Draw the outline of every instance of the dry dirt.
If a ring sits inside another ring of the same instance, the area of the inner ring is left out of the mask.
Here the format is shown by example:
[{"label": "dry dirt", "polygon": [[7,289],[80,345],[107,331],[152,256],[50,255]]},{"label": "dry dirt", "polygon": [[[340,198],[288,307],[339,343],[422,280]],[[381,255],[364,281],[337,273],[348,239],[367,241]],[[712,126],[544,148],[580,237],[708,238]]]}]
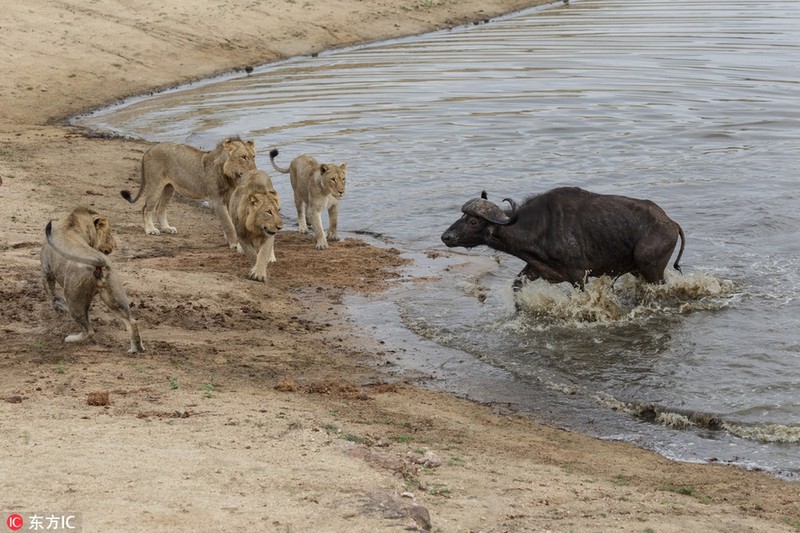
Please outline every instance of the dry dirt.
[{"label": "dry dirt", "polygon": [[[599,441],[401,382],[390,382],[380,371],[381,363],[394,355],[361,333],[340,303],[347,290],[376,296],[399,275],[406,260],[392,245],[369,244],[352,236],[323,252],[314,250],[311,239],[290,230],[279,233],[267,285],[246,280],[247,262],[224,245],[220,226],[210,211],[193,203],[173,202],[171,218],[179,234],[145,237],[138,209],[120,199],[119,189],[137,187],[139,159],[148,145],[139,141],[92,138],[62,124],[63,118],[120,99],[226,70],[337,46],[411,34],[484,19],[537,3],[533,0],[338,0],[299,3],[293,0],[213,1],[8,0],[0,12],[0,275],[0,519],[13,512],[79,513],[84,531],[443,531],[797,531],[800,527],[800,486],[729,466],[680,464],[625,444]],[[147,352],[129,356],[125,331],[98,300],[91,312],[97,335],[91,343],[65,345],[62,338],[77,330],[73,320],[52,310],[46,301],[37,263],[45,224],[81,204],[110,216],[122,246],[111,256],[125,283]]]}]

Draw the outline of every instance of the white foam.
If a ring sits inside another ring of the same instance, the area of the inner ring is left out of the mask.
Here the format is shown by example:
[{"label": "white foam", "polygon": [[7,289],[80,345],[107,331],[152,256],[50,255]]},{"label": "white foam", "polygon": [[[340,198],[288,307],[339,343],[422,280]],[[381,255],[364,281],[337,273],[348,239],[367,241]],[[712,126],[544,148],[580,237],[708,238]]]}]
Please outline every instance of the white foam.
[{"label": "white foam", "polygon": [[646,283],[630,275],[625,275],[615,281],[608,276],[592,279],[582,291],[565,283],[551,284],[543,280],[524,283],[522,289],[516,293],[516,302],[521,310],[532,316],[581,325],[594,324],[607,325],[650,318],[655,314],[677,313],[682,314],[703,310],[712,310],[725,308],[737,294],[736,284],[730,280],[724,280],[709,274],[701,273],[682,275],[669,273],[666,277],[666,283],[659,285]]}]

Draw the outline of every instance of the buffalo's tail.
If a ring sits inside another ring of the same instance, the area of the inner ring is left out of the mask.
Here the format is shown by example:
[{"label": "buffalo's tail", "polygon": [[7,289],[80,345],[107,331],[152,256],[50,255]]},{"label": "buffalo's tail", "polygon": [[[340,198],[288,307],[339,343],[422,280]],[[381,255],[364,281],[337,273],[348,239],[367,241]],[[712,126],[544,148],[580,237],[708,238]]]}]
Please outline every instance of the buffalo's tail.
[{"label": "buffalo's tail", "polygon": [[683,254],[685,246],[685,236],[682,228],[678,225],[679,235],[681,240],[681,244],[678,255],[673,265],[674,269],[682,273],[682,271],[679,262]]}]

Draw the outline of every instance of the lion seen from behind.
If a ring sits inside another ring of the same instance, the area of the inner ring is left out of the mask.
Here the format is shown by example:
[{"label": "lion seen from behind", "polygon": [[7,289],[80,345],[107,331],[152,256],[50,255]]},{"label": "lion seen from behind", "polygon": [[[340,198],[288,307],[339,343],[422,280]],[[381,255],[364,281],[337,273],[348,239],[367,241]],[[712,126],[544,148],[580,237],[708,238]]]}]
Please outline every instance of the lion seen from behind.
[{"label": "lion seen from behind", "polygon": [[[293,160],[288,168],[279,167],[274,160],[278,153],[277,149],[270,150],[270,159],[274,168],[281,173],[289,174],[294,196],[294,201],[297,211],[299,233],[307,233],[309,222],[313,229],[316,237],[316,249],[320,250],[328,248],[328,240],[333,241],[340,240],[337,232],[338,220],[338,203],[345,193],[346,183],[346,162],[340,165],[319,163],[310,155],[300,155]],[[324,231],[321,212],[326,208],[328,212],[329,224],[327,235]]]},{"label": "lion seen from behind", "polygon": [[[237,237],[227,208],[229,198],[239,179],[245,172],[255,169],[255,148],[252,140],[245,141],[236,137],[222,140],[214,150],[206,152],[188,145],[166,142],[155,144],[144,153],[141,164],[141,186],[136,198],[132,198],[130,191],[121,191],[122,197],[134,204],[141,196],[145,197],[142,212],[145,234],[156,235],[162,233],[177,233],[177,229],[169,224],[166,214],[167,207],[175,191],[185,197],[197,200],[206,199],[220,221],[227,242],[232,249],[237,246]],[[160,230],[154,225],[154,218],[158,219]]]},{"label": "lion seen from behind", "polygon": [[282,227],[282,219],[280,211],[280,198],[272,183],[271,179],[264,171],[252,170],[243,175],[239,184],[231,195],[228,207],[237,234],[239,246],[250,262],[251,268],[248,278],[259,281],[267,281],[267,263],[276,261],[274,250],[275,235]]},{"label": "lion seen from behind", "polygon": [[[126,294],[121,281],[107,256],[116,248],[117,244],[108,219],[87,208],[79,207],[57,222],[50,221],[45,228],[46,239],[41,252],[41,270],[47,295],[54,309],[61,312],[68,312],[82,329],[80,333],[67,336],[64,342],[78,342],[92,337],[94,332],[87,313],[94,297],[97,293],[114,315],[124,323],[129,336],[131,353],[144,351],[136,321],[132,315]],[[63,288],[63,297],[56,293],[56,283]]]}]

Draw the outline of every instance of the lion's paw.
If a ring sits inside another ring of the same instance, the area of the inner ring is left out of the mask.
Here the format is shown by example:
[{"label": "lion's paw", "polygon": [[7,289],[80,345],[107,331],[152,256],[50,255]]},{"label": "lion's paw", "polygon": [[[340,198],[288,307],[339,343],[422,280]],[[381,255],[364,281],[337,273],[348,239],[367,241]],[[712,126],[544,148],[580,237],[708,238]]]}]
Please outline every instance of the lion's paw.
[{"label": "lion's paw", "polygon": [[248,275],[248,279],[261,282],[266,282],[267,280],[267,276],[265,272],[263,273],[256,272],[255,269],[251,269],[251,270]]},{"label": "lion's paw", "polygon": [[69,335],[63,340],[68,343],[81,342],[92,336],[90,334],[84,333],[83,332],[77,334]]}]

